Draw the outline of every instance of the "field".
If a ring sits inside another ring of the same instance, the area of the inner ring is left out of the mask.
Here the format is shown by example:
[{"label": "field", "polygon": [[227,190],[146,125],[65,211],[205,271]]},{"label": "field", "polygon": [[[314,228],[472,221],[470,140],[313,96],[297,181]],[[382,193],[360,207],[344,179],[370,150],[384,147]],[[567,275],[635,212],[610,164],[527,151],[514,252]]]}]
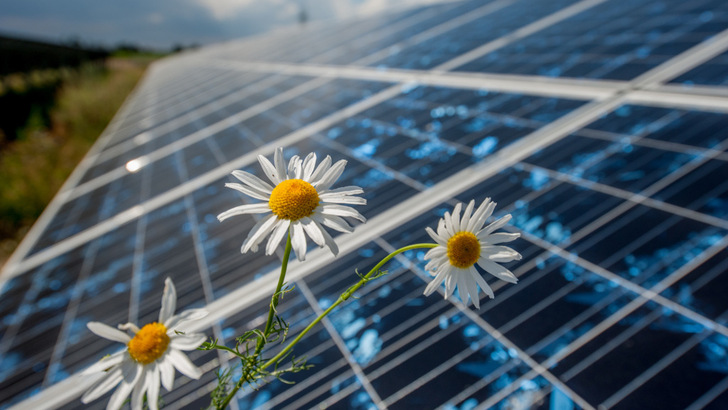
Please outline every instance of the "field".
[{"label": "field", "polygon": [[49,202],[112,118],[124,100],[144,73],[146,67],[155,57],[110,57],[103,62],[87,62],[74,69],[63,68],[45,69],[0,77],[0,100],[4,108],[0,118],[0,227],[0,266],[4,263]]}]

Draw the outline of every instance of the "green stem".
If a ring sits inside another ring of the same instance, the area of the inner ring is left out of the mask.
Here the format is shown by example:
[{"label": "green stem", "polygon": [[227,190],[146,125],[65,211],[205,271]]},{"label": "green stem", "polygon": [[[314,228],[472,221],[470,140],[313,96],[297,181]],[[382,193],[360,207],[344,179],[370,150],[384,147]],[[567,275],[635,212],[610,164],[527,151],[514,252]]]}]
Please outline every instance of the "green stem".
[{"label": "green stem", "polygon": [[[278,306],[280,293],[284,283],[288,262],[292,248],[291,235],[289,231],[287,238],[286,245],[284,252],[279,278],[276,289],[271,299],[267,321],[263,332],[264,337],[258,339],[253,358],[257,357],[265,346],[266,340],[270,333],[275,315],[277,304]],[[247,378],[245,374],[243,374],[238,382],[218,408],[219,409],[225,409],[229,403],[242,386]]]},{"label": "green stem", "polygon": [[423,248],[435,248],[438,244],[414,244],[399,249],[391,253],[383,259],[376,265],[356,284],[340,295],[336,302],[335,302],[323,312],[311,323],[292,341],[282,350],[275,356],[262,365],[259,369],[264,369],[275,363],[288,353],[308,332],[335,308],[349,298],[357,290],[367,282],[368,282],[372,275],[379,271],[380,268],[395,256],[408,250]]}]

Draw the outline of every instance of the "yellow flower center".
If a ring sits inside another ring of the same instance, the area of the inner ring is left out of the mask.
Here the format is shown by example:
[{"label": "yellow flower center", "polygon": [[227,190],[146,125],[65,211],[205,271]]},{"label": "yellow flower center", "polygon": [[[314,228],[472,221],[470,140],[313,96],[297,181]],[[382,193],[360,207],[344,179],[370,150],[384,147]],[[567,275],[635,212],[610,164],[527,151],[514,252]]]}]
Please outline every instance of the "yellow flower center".
[{"label": "yellow flower center", "polygon": [[477,238],[473,233],[465,231],[457,233],[448,240],[447,245],[447,254],[450,261],[451,265],[460,268],[467,268],[475,264],[479,259],[481,250],[480,247],[480,243]]},{"label": "yellow flower center", "polygon": [[143,326],[127,344],[129,355],[137,362],[143,364],[148,364],[153,362],[162,356],[167,349],[170,339],[166,333],[168,329],[162,324],[154,322]]},{"label": "yellow flower center", "polygon": [[312,215],[319,203],[318,191],[308,182],[298,179],[289,179],[281,182],[272,191],[269,201],[269,206],[273,213],[280,218],[295,221],[308,216]]}]

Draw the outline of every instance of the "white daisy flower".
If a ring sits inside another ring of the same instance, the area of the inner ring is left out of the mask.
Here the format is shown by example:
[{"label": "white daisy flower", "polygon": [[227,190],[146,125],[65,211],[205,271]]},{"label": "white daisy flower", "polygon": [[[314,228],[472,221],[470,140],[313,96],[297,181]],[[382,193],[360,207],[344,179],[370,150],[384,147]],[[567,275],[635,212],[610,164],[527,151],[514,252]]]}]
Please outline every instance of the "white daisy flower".
[{"label": "white daisy flower", "polygon": [[242,245],[241,252],[245,253],[249,250],[256,252],[260,243],[270,234],[266,247],[266,254],[271,255],[288,232],[291,236],[292,246],[299,260],[304,261],[307,248],[304,232],[320,247],[327,246],[334,255],[338,255],[338,247],[331,236],[322,226],[346,233],[354,230],[344,218],[352,218],[362,222],[366,220],[357,210],[345,205],[366,205],[366,199],[354,195],[363,194],[362,188],[355,186],[331,188],[343,172],[347,161],[341,160],[332,165],[332,157],[328,156],[316,167],[316,153],[309,153],[303,161],[296,155],[292,157],[286,168],[283,157],[283,148],[278,148],[274,155],[274,164],[264,157],[258,156],[259,163],[272,185],[249,173],[242,171],[233,171],[232,175],[244,184],[226,183],[225,186],[239,191],[249,196],[267,202],[238,206],[218,215],[218,219],[222,221],[234,215],[270,213],[255,224]]},{"label": "white daisy flower", "polygon": [[[176,305],[176,292],[172,279],[166,278],[158,322],[145,325],[140,329],[135,325],[130,323],[119,325],[117,329],[99,322],[90,322],[86,325],[92,332],[106,339],[124,343],[126,348],[112,355],[105,357],[82,372],[87,375],[101,373],[105,374],[81,397],[82,403],[89,403],[120,384],[108,402],[107,409],[119,410],[131,392],[131,409],[141,410],[145,393],[149,410],[157,410],[160,382],[169,392],[173,387],[175,367],[180,373],[197,380],[203,372],[189,360],[181,351],[194,350],[206,340],[205,334],[186,334],[177,332],[190,322],[207,316],[207,311],[203,309],[189,309],[177,315],[173,315]],[[133,337],[123,330],[134,332]]]},{"label": "white daisy flower", "polygon": [[496,205],[487,197],[477,210],[473,213],[475,201],[471,200],[461,217],[462,203],[458,203],[451,214],[446,212],[438,224],[437,233],[427,226],[426,231],[439,246],[432,248],[424,258],[431,261],[424,268],[436,277],[429,283],[424,292],[427,297],[431,294],[445,281],[445,299],[449,299],[457,285],[460,299],[467,305],[469,296],[476,308],[481,307],[478,286],[491,298],[495,297],[493,291],[475,267],[476,263],[487,272],[500,279],[515,284],[517,279],[512,272],[498,263],[522,259],[521,255],[513,249],[498,244],[512,241],[519,237],[520,233],[492,233],[503,226],[511,219],[510,213],[483,228],[484,223],[491,216]]}]

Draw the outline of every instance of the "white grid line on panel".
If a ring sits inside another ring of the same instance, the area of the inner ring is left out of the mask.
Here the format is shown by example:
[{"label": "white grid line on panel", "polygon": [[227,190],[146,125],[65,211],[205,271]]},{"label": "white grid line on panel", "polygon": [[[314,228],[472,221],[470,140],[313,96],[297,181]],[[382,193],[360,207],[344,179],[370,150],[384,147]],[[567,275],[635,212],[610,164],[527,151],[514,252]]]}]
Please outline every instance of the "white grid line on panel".
[{"label": "white grid line on panel", "polygon": [[[374,403],[380,409],[384,409],[387,407],[379,395],[371,384],[368,377],[364,373],[361,367],[354,358],[345,343],[342,337],[335,328],[327,316],[321,321],[324,327],[331,337],[340,352],[343,356]],[[304,281],[298,281],[298,286],[306,300],[317,316],[321,315],[323,312],[316,299]]]},{"label": "white grid line on panel", "polygon": [[701,342],[709,336],[709,331],[703,333],[694,335],[669,353],[661,358],[660,360],[624,386],[599,405],[600,407],[609,408],[613,407],[649,380]]},{"label": "white grid line on panel", "polygon": [[688,407],[687,406],[686,410],[699,410],[704,408],[724,392],[728,389],[728,377],[726,377],[698,399]]},{"label": "white grid line on panel", "polygon": [[684,218],[693,220],[724,229],[728,229],[728,221],[723,219],[648,197],[598,182],[584,179],[577,176],[556,171],[524,162],[520,162],[518,165],[523,167],[523,169],[528,171],[539,170],[554,179],[598,192],[604,193],[609,195],[676,215]]},{"label": "white grid line on panel", "polygon": [[435,70],[448,71],[472,61],[506,45],[554,25],[593,7],[605,2],[607,0],[583,0],[578,2],[544,17],[498,39],[494,40],[436,67]]}]

